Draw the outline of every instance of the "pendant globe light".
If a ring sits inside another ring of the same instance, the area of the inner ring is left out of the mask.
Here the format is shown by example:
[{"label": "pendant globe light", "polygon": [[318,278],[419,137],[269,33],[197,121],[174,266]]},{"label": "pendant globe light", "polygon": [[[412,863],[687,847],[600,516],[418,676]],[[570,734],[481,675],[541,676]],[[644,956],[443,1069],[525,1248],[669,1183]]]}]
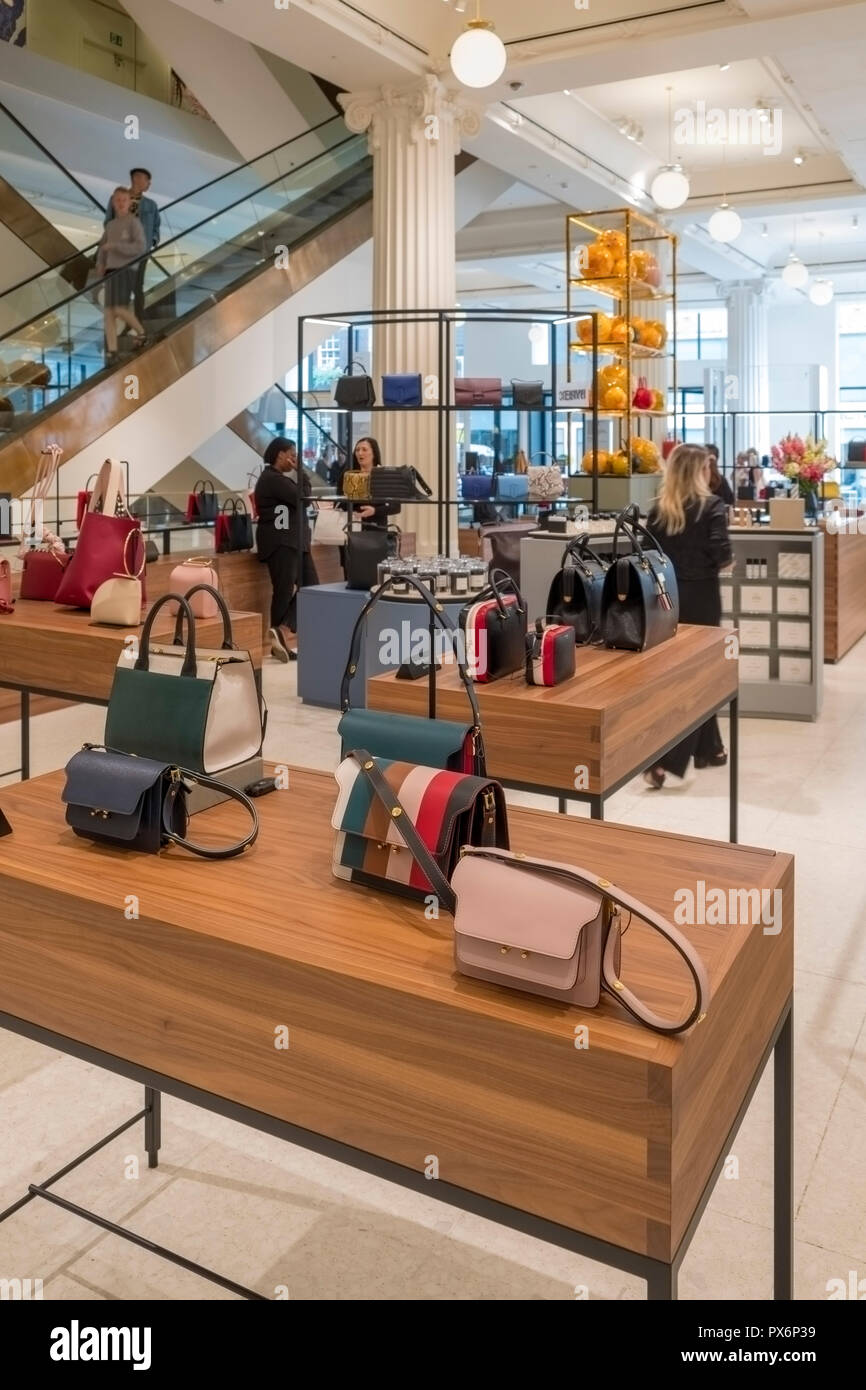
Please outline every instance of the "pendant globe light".
[{"label": "pendant globe light", "polygon": [[505,70],[507,62],[507,53],[504,45],[494,30],[492,22],[481,18],[481,0],[477,0],[476,18],[470,21],[467,28],[454,44],[451,51],[450,60],[453,73],[464,86],[478,89],[489,87],[500,79]]},{"label": "pendant globe light", "polygon": [[[709,219],[708,229],[712,238],[721,243],[729,243],[735,240],[742,230],[742,222],[740,216],[728,203],[726,193],[723,191],[722,200],[720,204]],[[726,183],[726,142],[722,149],[723,177],[723,190]]]},{"label": "pendant globe light", "polygon": [[[809,297],[811,302],[818,307],[823,307],[830,304],[834,295],[834,284],[824,273],[814,279],[809,290]],[[822,250],[823,248],[823,230],[819,233]],[[822,273],[824,269],[822,254],[820,264]]]},{"label": "pendant globe light", "polygon": [[683,205],[689,196],[690,184],[680,164],[672,159],[672,148],[671,86],[668,89],[668,163],[659,170],[652,181],[650,192],[657,206],[670,211]]},{"label": "pendant globe light", "polygon": [[789,287],[793,289],[803,289],[809,281],[809,271],[797,254],[796,248],[797,232],[795,222],[793,230],[792,248],[787,262],[782,271],[782,281]]}]

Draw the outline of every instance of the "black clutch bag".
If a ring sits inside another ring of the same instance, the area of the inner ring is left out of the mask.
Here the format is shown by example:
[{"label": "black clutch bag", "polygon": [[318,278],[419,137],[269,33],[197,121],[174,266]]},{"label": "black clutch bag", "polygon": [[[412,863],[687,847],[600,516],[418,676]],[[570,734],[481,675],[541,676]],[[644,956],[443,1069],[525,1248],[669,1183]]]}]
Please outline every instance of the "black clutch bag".
[{"label": "black clutch bag", "polygon": [[423,495],[431,496],[431,491],[413,466],[404,465],[395,467],[381,466],[373,469],[369,475],[370,481],[370,497],[373,502],[403,501],[408,502],[419,499]]},{"label": "black clutch bag", "polygon": [[542,381],[523,381],[512,379],[512,389],[513,407],[517,409],[538,409],[543,407],[544,401],[544,385]]},{"label": "black clutch bag", "polygon": [[[618,515],[614,534],[611,566],[605,577],[602,593],[601,636],[607,647],[638,651],[647,650],[674,636],[677,630],[679,614],[678,587],[673,565],[651,534],[639,521],[639,509],[635,503]],[[618,555],[621,537],[630,544],[631,552],[624,556]]]},{"label": "black clutch bag", "polygon": [[560,571],[554,576],[548,598],[546,612],[550,620],[573,627],[576,643],[585,644],[597,639],[600,625],[602,592],[609,563],[591,549],[588,536],[584,534],[569,542],[563,553]]},{"label": "black clutch bag", "polygon": [[373,407],[376,403],[376,394],[372,378],[363,369],[363,364],[357,363],[362,369],[358,375],[353,374],[354,362],[350,362],[335,384],[334,395],[337,406],[347,410],[358,410]]},{"label": "black clutch bag", "polygon": [[[255,842],[258,835],[258,817],[253,803],[241,792],[220,781],[167,764],[96,745],[86,745],[68,762],[62,799],[66,806],[66,821],[77,836],[114,847],[155,854],[171,842],[205,859],[234,858]],[[243,840],[227,847],[209,848],[186,839],[189,818],[186,797],[193,784],[220,791],[226,797],[240,802],[249,813],[253,828]]]}]

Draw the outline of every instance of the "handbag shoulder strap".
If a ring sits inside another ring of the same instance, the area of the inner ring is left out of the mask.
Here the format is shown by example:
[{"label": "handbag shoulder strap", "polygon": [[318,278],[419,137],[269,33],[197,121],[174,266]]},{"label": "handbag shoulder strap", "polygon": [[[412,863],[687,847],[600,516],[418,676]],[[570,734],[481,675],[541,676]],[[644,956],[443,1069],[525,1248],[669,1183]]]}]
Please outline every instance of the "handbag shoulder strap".
[{"label": "handbag shoulder strap", "polygon": [[[256,841],[259,831],[259,821],[255,805],[244,793],[216,779],[181,769],[173,768],[170,775],[171,779],[163,802],[162,815],[162,830],[165,838],[199,857],[212,860],[218,860],[236,857]],[[249,814],[252,823],[250,831],[243,839],[228,847],[211,848],[200,845],[177,834],[172,828],[174,807],[181,792],[190,783],[221,792],[225,796],[240,803]]]},{"label": "handbag shoulder strap", "polygon": [[[394,585],[396,580],[392,577],[374,590],[358,616],[351,638],[348,660],[341,683],[341,708],[344,713],[350,708],[350,683],[357,669],[361,638],[368,614]],[[434,600],[424,586],[411,575],[401,575],[401,581],[410,584],[418,593],[430,610],[436,623],[456,637],[456,628],[445,608]],[[458,654],[457,665],[459,674],[471,706],[473,727],[480,738],[481,718],[473,683],[463,660]],[[459,650],[455,642],[455,653]]]},{"label": "handbag shoulder strap", "polygon": [[349,361],[344,369],[343,375],[353,375],[353,369],[356,365],[360,367],[363,375],[367,375],[367,370],[363,362],[358,359],[353,359]]},{"label": "handbag shoulder strap", "polygon": [[426,480],[414,466],[412,466],[412,471],[416,485],[428,497],[432,497],[433,493],[432,489],[428,484]]},{"label": "handbag shoulder strap", "polygon": [[355,749],[348,754],[358,765],[379,799],[384,805],[416,862],[427,878],[443,906],[453,915],[456,907],[456,897],[454,891],[425,844],[405,810],[370,754],[365,749]]},{"label": "handbag shoulder strap", "polygon": [[[648,1007],[618,977],[616,969],[616,952],[623,931],[617,914],[612,921],[605,945],[602,964],[602,985],[637,1019],[661,1033],[672,1035],[685,1031],[704,1017],[709,993],[709,985],[705,967],[691,943],[675,925],[641,901],[607,880],[572,867],[538,859],[520,858],[518,868],[544,876],[551,875],[573,881],[593,890],[642,919],[673,945],[688,967],[695,989],[695,1003],[684,1021],[672,1022]],[[489,850],[467,847],[465,853],[515,861],[516,855],[500,850]]]}]

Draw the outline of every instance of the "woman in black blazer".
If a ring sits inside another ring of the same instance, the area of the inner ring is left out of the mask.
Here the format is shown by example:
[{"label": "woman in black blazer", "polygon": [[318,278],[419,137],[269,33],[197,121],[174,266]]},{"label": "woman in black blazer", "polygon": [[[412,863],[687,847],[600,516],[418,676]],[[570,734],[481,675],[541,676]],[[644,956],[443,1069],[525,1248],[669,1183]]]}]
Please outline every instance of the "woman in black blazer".
[{"label": "woman in black blazer", "polygon": [[[719,574],[733,563],[727,520],[727,507],[721,496],[711,493],[709,456],[703,448],[679,444],[668,458],[660,493],[649,513],[646,526],[673,563],[679,594],[680,620],[685,623],[720,626],[722,614]],[[658,764],[644,774],[645,780],[653,790],[663,787],[667,772],[682,778],[693,755],[696,767],[721,766],[728,762],[715,715],[663,757]]]},{"label": "woman in black blazer", "polygon": [[301,518],[302,534],[299,539],[298,488],[299,459],[296,443],[281,436],[271,441],[264,453],[264,468],[256,483],[255,498],[258,516],[257,549],[259,561],[268,565],[273,589],[270,618],[271,652],[279,661],[297,660],[296,630],[297,589],[320,582],[310,553],[311,535],[306,513],[307,501],[311,495],[310,479],[304,474],[301,489]]},{"label": "woman in black blazer", "polygon": [[[371,437],[362,437],[355,443],[351,461],[341,472],[337,490],[345,494],[344,481],[349,471],[370,474],[374,469],[382,466],[381,450],[378,441]],[[401,504],[397,502],[363,503],[353,505],[352,520],[360,519],[362,529],[367,529],[387,527],[389,517],[397,515],[401,512]],[[340,558],[345,574],[346,562],[346,546],[340,548]]]}]

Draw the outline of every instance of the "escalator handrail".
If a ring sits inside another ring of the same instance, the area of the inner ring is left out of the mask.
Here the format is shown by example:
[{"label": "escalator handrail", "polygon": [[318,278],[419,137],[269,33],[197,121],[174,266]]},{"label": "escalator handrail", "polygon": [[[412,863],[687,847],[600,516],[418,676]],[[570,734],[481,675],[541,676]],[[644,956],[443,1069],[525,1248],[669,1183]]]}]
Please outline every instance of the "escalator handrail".
[{"label": "escalator handrail", "polygon": [[[253,159],[231,169],[167,204],[160,206],[160,217],[167,211],[178,204],[196,196],[221,181],[249,167],[264,158],[321,129],[324,126],[342,118],[334,116],[285,142],[276,146]],[[68,257],[18,282],[0,294],[0,304],[6,295],[22,289],[50,272],[62,272],[63,267],[80,258],[89,256],[94,254],[101,243],[97,242],[78,250]],[[269,184],[263,185],[253,193],[248,193],[242,198],[220,210],[211,213],[209,217],[198,223],[192,225],[174,237],[161,242],[145,255],[153,259],[159,251],[181,236],[197,229],[212,218],[230,210],[248,198],[256,196],[286,175],[279,175]],[[293,174],[302,169],[314,159],[339,148],[349,140],[359,138],[348,132],[345,140],[338,142],[327,149],[320,151],[309,160],[304,161],[288,172]],[[35,317],[43,317],[45,313],[54,312],[76,296],[71,296],[48,308],[43,308],[42,313]],[[106,214],[106,209],[93,197],[92,200],[103,218]],[[171,273],[167,271],[160,265],[165,275],[169,278]],[[0,102],[0,109],[5,109]],[[92,290],[93,286],[89,286],[88,291]]]},{"label": "escalator handrail", "polygon": [[[104,209],[97,199],[63,164],[9,109],[4,103],[0,101],[0,111],[51,161],[77,189],[78,188],[100,213],[104,216]],[[64,261],[58,262],[58,265],[66,264],[68,260],[76,257],[71,257]]]},{"label": "escalator handrail", "polygon": [[[335,447],[341,454],[346,454],[346,450],[318,421],[306,407],[301,407],[301,413],[327,441],[331,445]],[[291,405],[298,409],[299,403],[296,395],[282,386],[279,382],[274,382],[276,389],[289,401]]]},{"label": "escalator handrail", "polygon": [[[8,339],[18,336],[31,325],[45,318],[46,314],[56,313],[72,302],[94,293],[107,277],[101,277],[82,290],[74,292],[50,306],[44,307],[29,319],[17,325],[7,333],[0,336],[0,349]],[[246,194],[235,202],[194,224],[167,241],[161,242],[156,250],[162,252],[176,242],[205,226],[216,218],[223,216],[242,204],[262,194],[286,176],[280,175],[254,192]],[[363,137],[349,133],[344,140],[326,150],[321,151],[291,171],[292,176],[299,173],[310,164],[354,141],[363,141]],[[154,252],[147,252],[127,264],[126,269],[130,269],[152,258]],[[0,306],[7,294],[13,293],[29,282],[25,281],[0,295]],[[54,271],[60,267],[51,267]]]}]

